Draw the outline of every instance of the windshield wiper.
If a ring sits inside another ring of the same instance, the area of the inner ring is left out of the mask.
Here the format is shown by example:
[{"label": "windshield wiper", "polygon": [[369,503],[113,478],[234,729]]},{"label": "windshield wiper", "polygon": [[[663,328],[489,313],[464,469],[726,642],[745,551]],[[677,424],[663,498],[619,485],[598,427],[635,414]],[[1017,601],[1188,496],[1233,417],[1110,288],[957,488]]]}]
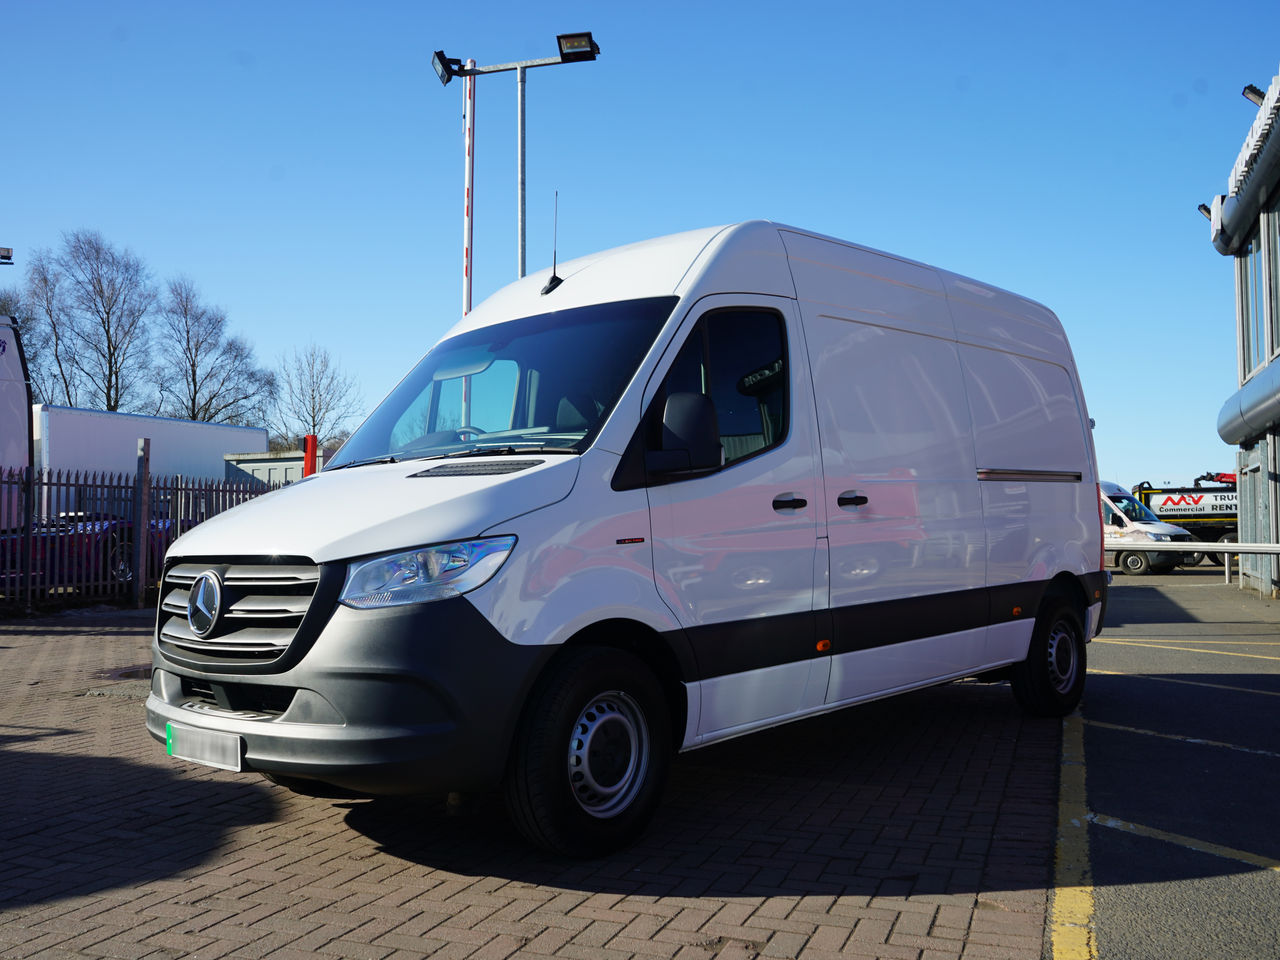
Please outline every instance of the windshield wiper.
[{"label": "windshield wiper", "polygon": [[380,455],[346,463],[334,469],[345,469],[349,468],[375,464],[380,464],[395,463],[399,462],[399,458],[391,455]]},{"label": "windshield wiper", "polygon": [[467,457],[496,456],[516,455],[527,453],[549,453],[577,455],[579,451],[574,448],[568,447],[537,445],[510,445],[503,447],[479,447],[440,455],[429,459],[445,459]]}]

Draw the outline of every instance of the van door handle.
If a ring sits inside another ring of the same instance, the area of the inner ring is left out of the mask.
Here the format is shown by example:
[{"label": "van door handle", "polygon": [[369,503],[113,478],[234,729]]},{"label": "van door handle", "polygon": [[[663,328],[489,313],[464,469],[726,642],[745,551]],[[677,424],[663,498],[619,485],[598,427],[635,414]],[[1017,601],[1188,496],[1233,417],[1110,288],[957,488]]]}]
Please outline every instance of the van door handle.
[{"label": "van door handle", "polygon": [[867,496],[859,494],[854,491],[845,491],[838,496],[836,504],[840,507],[859,507],[867,504],[870,500]]},{"label": "van door handle", "polygon": [[807,506],[807,500],[788,494],[782,494],[772,500],[772,506],[775,511],[790,510],[797,510],[802,509]]}]

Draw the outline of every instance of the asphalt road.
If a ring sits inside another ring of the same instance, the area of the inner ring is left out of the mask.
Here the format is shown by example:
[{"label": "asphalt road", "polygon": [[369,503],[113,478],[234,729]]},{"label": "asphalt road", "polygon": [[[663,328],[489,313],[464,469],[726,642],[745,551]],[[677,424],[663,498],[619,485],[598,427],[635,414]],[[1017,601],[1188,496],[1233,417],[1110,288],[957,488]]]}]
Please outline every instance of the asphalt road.
[{"label": "asphalt road", "polygon": [[[1094,955],[1102,960],[1157,958],[1280,958],[1280,739],[1280,604],[1223,584],[1221,567],[1204,566],[1163,576],[1115,578],[1106,627],[1090,648],[1088,690],[1077,724],[1082,722],[1083,761],[1089,817],[1087,863],[1092,872]],[[1064,731],[1064,749],[1070,738],[1070,725]]]}]

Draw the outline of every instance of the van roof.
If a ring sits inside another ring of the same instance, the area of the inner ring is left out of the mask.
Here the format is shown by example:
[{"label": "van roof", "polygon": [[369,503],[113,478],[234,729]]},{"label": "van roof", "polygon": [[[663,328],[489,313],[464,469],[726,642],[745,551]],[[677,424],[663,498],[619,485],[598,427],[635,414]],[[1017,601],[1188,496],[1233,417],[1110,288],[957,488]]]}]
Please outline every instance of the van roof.
[{"label": "van roof", "polygon": [[840,274],[855,273],[868,252],[898,265],[897,269],[930,274],[929,292],[947,303],[947,325],[960,339],[1006,345],[1012,340],[1026,345],[1026,352],[1060,357],[1069,350],[1058,319],[1044,306],[1014,293],[893,254],[771,221],[753,220],[673,234],[597,252],[561,263],[554,272],[564,281],[546,296],[541,293],[553,273],[548,266],[496,291],[451,329],[446,336],[518,317],[568,309],[596,303],[660,296],[681,296],[701,289],[712,293],[737,291],[797,298],[797,288],[788,252],[794,246],[793,260]]}]

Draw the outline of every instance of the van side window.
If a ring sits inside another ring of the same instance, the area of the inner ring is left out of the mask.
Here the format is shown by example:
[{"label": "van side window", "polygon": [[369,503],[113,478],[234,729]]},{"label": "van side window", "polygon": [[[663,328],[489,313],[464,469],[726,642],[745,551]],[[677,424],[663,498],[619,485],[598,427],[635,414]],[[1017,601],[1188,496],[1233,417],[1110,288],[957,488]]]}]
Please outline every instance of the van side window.
[{"label": "van side window", "polygon": [[784,323],[776,312],[744,308],[714,311],[701,319],[685,343],[668,373],[659,396],[663,398],[675,392],[693,392],[709,396],[714,404],[726,466],[757,454],[779,444],[786,436],[788,408],[788,381]]}]

